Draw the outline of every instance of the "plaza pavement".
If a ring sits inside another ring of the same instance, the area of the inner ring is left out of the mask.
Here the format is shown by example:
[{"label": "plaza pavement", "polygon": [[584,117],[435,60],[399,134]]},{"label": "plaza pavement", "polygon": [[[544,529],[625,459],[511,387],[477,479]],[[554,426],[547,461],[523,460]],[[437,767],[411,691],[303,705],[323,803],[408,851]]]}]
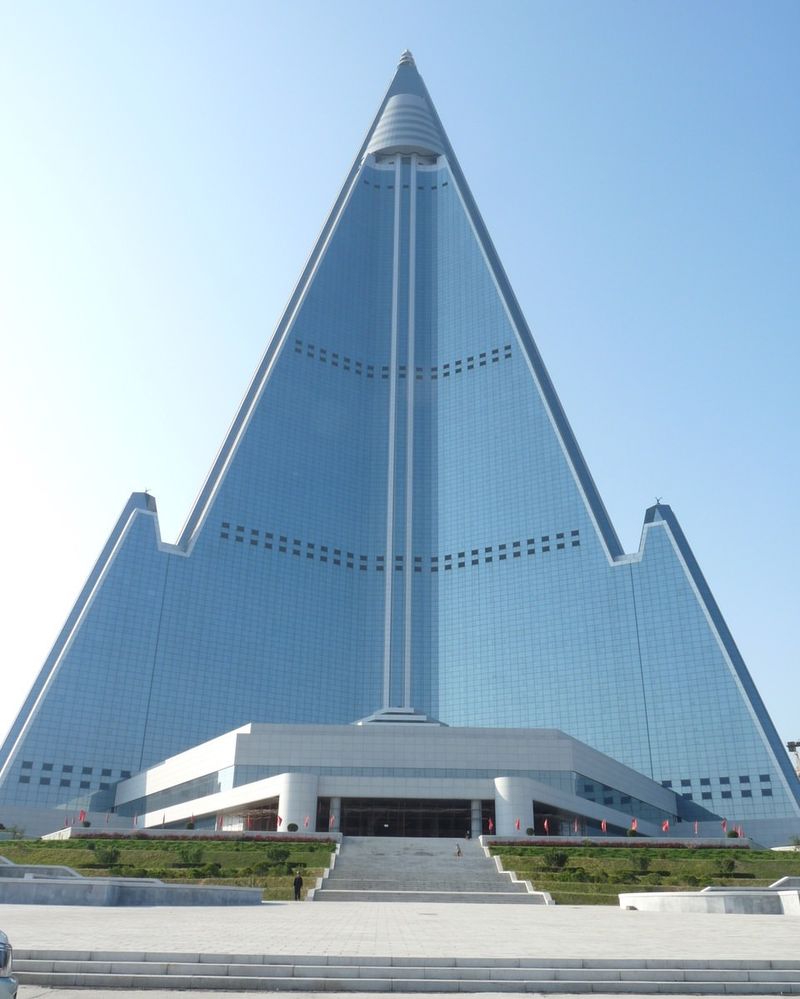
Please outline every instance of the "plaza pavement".
[{"label": "plaza pavement", "polygon": [[[600,907],[411,903],[286,903],[237,908],[114,908],[0,905],[0,924],[16,949],[250,954],[439,957],[644,958],[661,959],[796,959],[800,946],[800,917],[782,916],[647,913]],[[125,991],[103,992],[23,986],[18,999],[133,995]],[[192,992],[193,999],[222,993]],[[148,999],[176,993],[146,992]]]}]

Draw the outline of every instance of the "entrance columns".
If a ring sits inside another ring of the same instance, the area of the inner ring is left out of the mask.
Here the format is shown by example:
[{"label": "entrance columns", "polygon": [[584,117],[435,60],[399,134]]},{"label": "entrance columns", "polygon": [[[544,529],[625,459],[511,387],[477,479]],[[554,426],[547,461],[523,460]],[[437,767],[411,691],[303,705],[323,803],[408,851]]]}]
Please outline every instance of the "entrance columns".
[{"label": "entrance columns", "polygon": [[482,799],[475,799],[471,801],[471,835],[473,839],[477,839],[482,833]]},{"label": "entrance columns", "polygon": [[278,828],[279,833],[289,833],[289,824],[295,824],[299,832],[307,831],[313,832],[316,827],[318,776],[314,774],[298,773],[285,773],[280,778],[278,813],[282,820]]},{"label": "entrance columns", "polygon": [[533,785],[529,779],[520,777],[498,777],[494,779],[495,791],[495,811],[496,835],[511,837],[525,834],[526,827],[533,827]]},{"label": "entrance columns", "polygon": [[341,797],[332,797],[330,800],[330,815],[333,819],[329,826],[329,830],[332,832],[338,832],[341,827]]}]

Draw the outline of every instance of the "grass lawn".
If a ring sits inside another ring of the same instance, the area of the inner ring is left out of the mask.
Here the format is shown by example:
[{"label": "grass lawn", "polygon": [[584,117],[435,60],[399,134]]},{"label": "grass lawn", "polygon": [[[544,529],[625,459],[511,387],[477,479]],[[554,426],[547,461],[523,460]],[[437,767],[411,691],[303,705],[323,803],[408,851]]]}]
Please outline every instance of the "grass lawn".
[{"label": "grass lawn", "polygon": [[106,876],[153,877],[169,882],[261,887],[267,900],[287,900],[293,898],[292,880],[298,870],[304,879],[304,894],[328,865],[335,844],[329,841],[313,842],[305,841],[256,842],[244,840],[189,840],[175,841],[143,838],[93,839],[82,838],[62,841],[18,840],[0,842],[0,854],[17,864],[65,865],[85,876]]},{"label": "grass lawn", "polygon": [[693,890],[710,885],[764,887],[784,876],[800,876],[800,852],[774,852],[765,850],[713,848],[672,848],[644,847],[640,840],[636,847],[548,846],[501,845],[491,848],[492,854],[500,856],[505,869],[514,871],[521,878],[530,880],[537,889],[549,892],[556,902],[563,904],[599,904],[618,905],[618,893],[627,891],[668,890]]}]

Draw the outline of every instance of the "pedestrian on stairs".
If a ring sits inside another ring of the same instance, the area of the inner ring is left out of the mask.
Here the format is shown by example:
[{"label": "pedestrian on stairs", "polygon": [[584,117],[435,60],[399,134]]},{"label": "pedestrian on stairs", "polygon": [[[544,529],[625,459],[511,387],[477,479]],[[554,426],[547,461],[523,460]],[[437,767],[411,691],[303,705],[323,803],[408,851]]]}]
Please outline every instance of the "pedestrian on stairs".
[{"label": "pedestrian on stairs", "polygon": [[462,853],[461,848],[459,843],[456,844],[456,849],[455,854],[456,858],[460,858],[462,857]]}]

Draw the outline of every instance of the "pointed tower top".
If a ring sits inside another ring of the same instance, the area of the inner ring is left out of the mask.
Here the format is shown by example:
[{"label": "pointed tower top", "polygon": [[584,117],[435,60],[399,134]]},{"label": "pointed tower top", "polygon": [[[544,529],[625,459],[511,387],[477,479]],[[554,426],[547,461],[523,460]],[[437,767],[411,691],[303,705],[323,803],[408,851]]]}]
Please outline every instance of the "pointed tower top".
[{"label": "pointed tower top", "polygon": [[376,124],[366,152],[380,155],[417,152],[427,156],[435,156],[445,152],[446,144],[430,105],[429,99],[416,67],[413,56],[409,50],[405,50],[400,59],[396,73],[389,90],[382,114]]}]

